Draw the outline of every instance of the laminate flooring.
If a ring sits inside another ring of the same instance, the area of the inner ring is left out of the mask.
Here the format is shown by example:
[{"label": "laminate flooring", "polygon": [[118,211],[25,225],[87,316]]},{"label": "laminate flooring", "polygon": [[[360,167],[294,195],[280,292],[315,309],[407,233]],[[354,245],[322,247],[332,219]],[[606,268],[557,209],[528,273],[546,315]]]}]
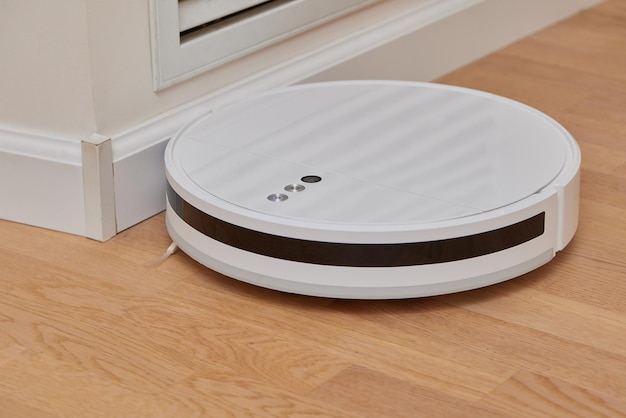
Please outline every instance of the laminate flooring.
[{"label": "laminate flooring", "polygon": [[478,290],[444,296],[394,301],[356,301],[315,298],[281,293],[241,283],[204,268],[179,251],[158,267],[146,267],[144,263],[160,255],[169,244],[162,213],[125,231],[105,243],[0,220],[0,417],[10,417],[617,417],[626,417],[626,1],[612,0],[578,14],[441,78],[439,82],[484,90],[530,104],[561,122],[579,142],[583,155],[579,229],[572,243],[547,265],[514,280]]}]

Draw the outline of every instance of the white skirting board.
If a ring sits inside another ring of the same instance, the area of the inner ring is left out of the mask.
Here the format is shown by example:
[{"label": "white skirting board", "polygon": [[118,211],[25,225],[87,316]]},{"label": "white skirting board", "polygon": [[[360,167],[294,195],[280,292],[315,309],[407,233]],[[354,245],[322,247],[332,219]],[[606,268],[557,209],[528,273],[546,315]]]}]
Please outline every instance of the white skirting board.
[{"label": "white skirting board", "polygon": [[113,237],[116,232],[112,166],[110,139],[95,134],[79,142],[72,142],[4,130],[0,130],[0,197],[0,219],[8,220],[40,227],[76,234],[103,241]]},{"label": "white skirting board", "polygon": [[81,144],[56,139],[18,133],[0,129],[0,214],[0,218],[41,227],[82,235],[86,232],[82,173]]},{"label": "white skirting board", "polygon": [[[0,218],[105,240],[111,235],[111,230],[119,232],[165,209],[165,183],[163,155],[166,143],[179,128],[200,115],[234,99],[266,89],[307,81],[319,81],[354,78],[379,78],[429,81],[594,4],[600,0],[434,0],[414,7],[406,0],[407,11],[376,25],[361,28],[351,36],[315,51],[310,51],[290,61],[245,79],[112,137],[108,143],[96,134],[82,143],[26,135],[0,129]],[[106,169],[107,160],[113,169]],[[101,149],[91,148],[103,145]]]}]

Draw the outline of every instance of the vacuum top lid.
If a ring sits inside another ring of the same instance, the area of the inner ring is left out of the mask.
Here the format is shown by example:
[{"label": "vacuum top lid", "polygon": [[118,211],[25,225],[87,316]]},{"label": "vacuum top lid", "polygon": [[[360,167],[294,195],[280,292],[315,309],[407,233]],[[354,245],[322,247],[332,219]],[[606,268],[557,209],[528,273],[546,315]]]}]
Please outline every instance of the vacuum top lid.
[{"label": "vacuum top lid", "polygon": [[534,109],[501,97],[460,88],[422,83],[378,82],[338,82],[289,87],[231,104],[188,125],[170,144],[170,166],[176,170],[176,181],[198,198],[227,209],[235,207],[241,211],[317,223],[366,224],[400,224],[442,221],[492,211],[527,198],[551,184],[562,170],[571,151],[569,135],[558,123]]}]

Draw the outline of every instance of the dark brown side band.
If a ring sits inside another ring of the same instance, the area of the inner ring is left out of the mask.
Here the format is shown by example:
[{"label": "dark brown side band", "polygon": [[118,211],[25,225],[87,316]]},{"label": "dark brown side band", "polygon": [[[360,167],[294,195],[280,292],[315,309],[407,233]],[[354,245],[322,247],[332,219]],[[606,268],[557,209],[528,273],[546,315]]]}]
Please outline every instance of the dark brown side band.
[{"label": "dark brown side band", "polygon": [[167,198],[175,213],[185,222],[200,233],[227,245],[251,252],[275,258],[299,262],[324,265],[358,267],[394,267],[443,263],[468,259],[508,249],[529,241],[542,235],[545,230],[545,211],[527,219],[508,226],[477,234],[434,241],[399,243],[373,243],[369,244],[325,242],[299,239],[270,234],[249,229],[220,220],[194,207],[179,196],[172,188],[168,187]]}]

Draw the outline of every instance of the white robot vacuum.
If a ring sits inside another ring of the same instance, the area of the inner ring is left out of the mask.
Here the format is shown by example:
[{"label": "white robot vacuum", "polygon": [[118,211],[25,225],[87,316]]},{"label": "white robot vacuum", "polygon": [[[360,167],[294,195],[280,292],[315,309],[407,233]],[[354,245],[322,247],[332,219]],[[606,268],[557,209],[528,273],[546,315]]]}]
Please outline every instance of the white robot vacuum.
[{"label": "white robot vacuum", "polygon": [[519,276],[548,262],[571,241],[578,224],[580,151],[574,139],[561,125],[537,110],[505,98],[473,90],[427,83],[379,81],[352,81],[302,85],[274,90],[227,105],[188,124],[169,143],[164,157],[168,184],[166,222],[169,235],[184,252],[210,269],[249,283],[290,293],[339,298],[368,299],[410,298],[462,291],[490,285]]}]

